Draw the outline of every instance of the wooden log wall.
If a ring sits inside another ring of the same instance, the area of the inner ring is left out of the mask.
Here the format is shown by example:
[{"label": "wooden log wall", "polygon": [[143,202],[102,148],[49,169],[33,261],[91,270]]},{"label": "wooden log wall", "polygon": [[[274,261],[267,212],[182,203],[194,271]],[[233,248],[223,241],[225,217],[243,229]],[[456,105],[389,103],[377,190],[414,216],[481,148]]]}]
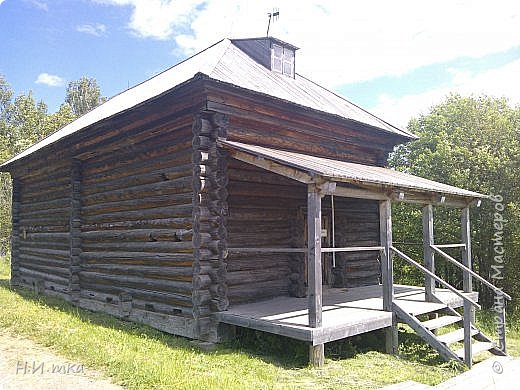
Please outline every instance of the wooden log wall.
[{"label": "wooden log wall", "polygon": [[[364,164],[385,166],[389,152],[393,150],[394,146],[407,140],[401,136],[368,128],[355,128],[354,122],[349,125],[345,122],[326,114],[319,114],[303,109],[298,109],[293,105],[285,104],[275,99],[263,98],[227,89],[220,84],[214,85],[207,83],[208,97],[207,107],[229,115],[230,121],[227,138],[229,140],[294,151],[317,156]],[[258,103],[262,98],[262,104]]]},{"label": "wooden log wall", "polygon": [[81,180],[82,170],[81,161],[72,158],[71,165],[71,183],[70,206],[70,265],[69,288],[70,300],[77,305],[79,302],[80,290],[79,275],[81,268],[81,261],[80,257],[81,249]]},{"label": "wooden log wall", "polygon": [[[349,198],[335,197],[335,241],[336,247],[364,246],[379,246],[379,210],[377,201]],[[380,273],[379,252],[375,251],[363,252],[336,253],[336,268],[332,270],[333,282],[333,287],[354,287],[378,284]],[[326,196],[324,200],[324,213],[330,213],[330,197]]]},{"label": "wooden log wall", "polygon": [[[197,333],[199,340],[218,341],[221,337],[218,332],[218,322],[211,317],[212,312],[227,310],[229,305],[226,266],[228,257],[226,218],[228,212],[227,199],[227,187],[228,183],[227,168],[227,157],[224,151],[216,147],[216,141],[218,137],[225,137],[227,129],[227,117],[214,113],[205,113],[196,117],[193,126],[193,188],[194,192],[193,201],[193,236],[192,240],[194,249],[193,264],[193,308],[197,324]],[[201,295],[209,299],[200,300]]]},{"label": "wooden log wall", "polygon": [[[192,321],[194,316],[192,270],[193,264],[192,183],[191,144],[193,115],[161,123],[161,132],[151,128],[120,141],[120,151],[115,153],[104,145],[92,151],[92,157],[82,163],[81,200],[81,269],[79,276],[81,306],[104,311],[151,325],[172,333],[193,337]],[[196,298],[201,302],[209,301],[209,294],[201,294]],[[197,283],[202,288],[209,283],[202,278]]]},{"label": "wooden log wall", "polygon": [[[228,190],[229,194],[228,201],[229,212],[228,219],[228,238],[229,248],[289,248],[298,243],[293,234],[296,229],[298,208],[306,203],[306,186],[283,177],[235,160],[230,160],[228,168],[229,181]],[[235,304],[289,294],[291,288],[290,274],[298,271],[291,270],[293,259],[297,257],[302,265],[304,256],[290,253],[235,253],[231,250],[229,256],[227,278],[230,303]],[[299,238],[304,231],[302,225],[300,232]]]},{"label": "wooden log wall", "polygon": [[70,250],[70,238],[69,234],[70,216],[71,170],[70,161],[54,159],[47,164],[33,169],[32,176],[14,180],[15,188],[20,180],[21,191],[19,195],[18,226],[14,228],[18,238],[15,246],[16,252],[13,257],[18,268],[18,274],[16,278],[23,284],[33,288],[36,292],[54,294],[69,300],[69,288],[70,272],[69,268]]},{"label": "wooden log wall", "polygon": [[20,275],[19,252],[20,226],[19,228],[20,208],[21,182],[19,179],[12,179],[12,227],[11,250],[11,285],[15,286],[21,284]]}]

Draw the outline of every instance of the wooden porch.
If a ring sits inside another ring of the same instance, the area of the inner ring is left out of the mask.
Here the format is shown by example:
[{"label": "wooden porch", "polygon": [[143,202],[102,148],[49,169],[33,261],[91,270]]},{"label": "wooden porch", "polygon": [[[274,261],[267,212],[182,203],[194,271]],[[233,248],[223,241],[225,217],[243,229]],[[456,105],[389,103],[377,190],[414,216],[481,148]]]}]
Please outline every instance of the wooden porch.
[{"label": "wooden porch", "polygon": [[[323,288],[322,327],[313,327],[309,326],[308,305],[308,299],[285,296],[230,307],[227,311],[216,313],[216,317],[220,322],[233,325],[272,333],[308,342],[317,345],[368,332],[375,330],[392,326],[392,312],[383,310],[383,289],[381,285],[373,285],[355,288]],[[425,291],[424,287],[402,285],[394,285],[394,302],[410,314],[417,315],[430,312],[446,305],[452,308],[461,307],[464,300],[448,289],[436,289],[436,296],[445,304],[428,302],[425,298]],[[475,301],[478,297],[478,292],[464,294]]]}]

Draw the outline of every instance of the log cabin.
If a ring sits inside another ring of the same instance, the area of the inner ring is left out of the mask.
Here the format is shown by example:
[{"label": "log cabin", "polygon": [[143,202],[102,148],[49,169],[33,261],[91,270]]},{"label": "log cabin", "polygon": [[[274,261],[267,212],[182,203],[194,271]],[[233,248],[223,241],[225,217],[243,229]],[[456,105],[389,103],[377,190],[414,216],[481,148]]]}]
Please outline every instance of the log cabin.
[{"label": "log cabin", "polygon": [[[414,139],[415,135],[386,122],[295,71],[297,47],[272,37],[245,39],[225,39],[158,75],[114,97],[1,165],[0,169],[12,176],[12,285],[29,287],[38,293],[58,296],[80,307],[149,325],[166,332],[204,342],[217,342],[233,336],[234,326],[245,327],[309,342],[310,363],[323,365],[325,343],[378,329],[385,329],[387,351],[397,352],[397,322],[407,323],[444,357],[471,363],[473,355],[483,349],[505,355],[505,334],[500,335],[498,345],[476,328],[471,314],[479,305],[473,283],[484,283],[503,300],[510,297],[472,271],[468,208],[482,200],[484,195],[385,168],[388,155],[396,145]],[[391,203],[412,201],[423,208],[424,258],[416,262],[392,244]],[[434,243],[433,208],[439,206],[461,209],[461,243]],[[393,256],[398,256],[425,273],[424,286],[397,286],[393,280]],[[464,274],[464,291],[458,291],[435,274],[435,255],[455,264]],[[439,327],[457,323],[459,328],[443,338],[435,333]],[[453,259],[442,250],[446,247],[462,248],[462,259]],[[449,345],[461,341],[464,347],[457,352]]]}]

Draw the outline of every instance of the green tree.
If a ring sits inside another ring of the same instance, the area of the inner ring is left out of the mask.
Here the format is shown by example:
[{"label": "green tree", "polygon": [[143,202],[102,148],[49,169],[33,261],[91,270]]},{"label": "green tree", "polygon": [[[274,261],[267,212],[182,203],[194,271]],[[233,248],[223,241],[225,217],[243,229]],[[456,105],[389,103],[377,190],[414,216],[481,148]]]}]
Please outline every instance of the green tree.
[{"label": "green tree", "polygon": [[101,92],[96,80],[94,78],[82,77],[81,79],[69,82],[66,92],[66,96],[65,100],[69,105],[76,116],[78,117],[83,115],[104,102],[107,99],[101,96]]},{"label": "green tree", "polygon": [[[399,146],[389,159],[389,164],[396,169],[485,194],[498,194],[502,196],[507,206],[503,216],[509,221],[505,229],[504,241],[506,254],[505,277],[501,287],[518,297],[520,293],[520,265],[515,262],[519,255],[520,233],[520,179],[518,172],[520,165],[520,108],[512,108],[505,98],[475,97],[462,97],[458,95],[451,95],[443,102],[432,108],[429,114],[413,119],[409,122],[408,129],[418,136],[418,140]],[[491,278],[494,253],[492,238],[494,233],[493,220],[494,204],[486,199],[480,208],[472,207],[473,261],[478,272],[487,279]],[[395,240],[399,242],[421,242],[420,209],[409,205],[398,205],[395,209]],[[460,214],[457,210],[438,207],[435,211],[435,229],[436,243],[460,242]],[[453,284],[461,286],[460,273],[439,258],[439,272]],[[398,277],[418,279],[419,275],[404,268],[398,271]],[[489,305],[492,299],[488,289],[481,289],[482,300]],[[422,248],[418,246],[409,249],[416,256],[422,258]]]},{"label": "green tree", "polygon": [[[12,90],[4,77],[0,74],[0,160],[5,161],[73,120],[75,116],[68,104],[63,104],[57,113],[48,114],[46,105],[43,101],[35,102],[32,92],[20,95],[15,98]],[[11,225],[10,208],[11,196],[11,181],[8,174],[0,174],[0,252],[5,252],[9,246],[9,240]]]}]

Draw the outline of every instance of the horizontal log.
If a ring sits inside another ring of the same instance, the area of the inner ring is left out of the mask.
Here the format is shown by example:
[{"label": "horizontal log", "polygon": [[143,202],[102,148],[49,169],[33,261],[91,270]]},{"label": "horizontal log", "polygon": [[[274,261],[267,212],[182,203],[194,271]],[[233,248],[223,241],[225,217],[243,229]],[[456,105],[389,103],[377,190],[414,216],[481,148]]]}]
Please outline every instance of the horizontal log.
[{"label": "horizontal log", "polygon": [[120,189],[103,192],[83,197],[82,202],[85,205],[90,205],[98,203],[122,200],[126,200],[149,196],[169,194],[172,194],[191,191],[191,187],[192,177],[182,177],[182,178],[149,184],[127,187]]},{"label": "horizontal log", "polygon": [[81,285],[87,286],[91,283],[104,284],[108,284],[114,287],[128,287],[142,289],[150,291],[157,291],[182,293],[191,295],[193,288],[191,282],[189,282],[155,279],[142,276],[117,275],[86,271],[81,271],[79,275]]},{"label": "horizontal log", "polygon": [[[132,297],[132,308],[172,315],[178,315],[190,317],[193,316],[193,312],[190,307],[168,304],[157,302],[152,302],[134,297]],[[81,298],[92,300],[102,303],[106,303],[114,305],[119,305],[119,294],[114,294],[84,289],[82,289],[80,295]],[[153,305],[153,310],[149,307]]]},{"label": "horizontal log", "polygon": [[306,253],[308,249],[304,248],[284,247],[245,247],[243,248],[235,247],[228,248],[229,253],[234,255],[236,254],[243,255],[248,254],[271,253]]},{"label": "horizontal log", "polygon": [[[187,134],[176,144],[162,145],[162,147],[157,147],[149,148],[138,153],[134,151],[124,154],[120,153],[112,154],[109,159],[94,161],[90,161],[85,164],[83,170],[85,178],[97,179],[102,175],[106,174],[108,178],[115,177],[125,172],[133,172],[136,166],[143,167],[143,161],[154,161],[157,167],[162,162],[168,161],[171,167],[171,161],[178,157],[186,162],[190,161],[187,157],[191,151],[191,137]],[[147,171],[151,168],[147,166]],[[135,170],[139,173],[143,171]],[[115,176],[110,176],[112,172]]]},{"label": "horizontal log", "polygon": [[66,266],[60,267],[59,264],[47,266],[42,263],[35,263],[30,261],[26,261],[20,258],[19,263],[18,261],[19,266],[24,268],[29,269],[50,275],[52,275],[64,278],[70,278],[70,273],[69,268]]},{"label": "horizontal log", "polygon": [[133,298],[142,300],[153,304],[154,302],[168,304],[174,306],[179,306],[188,308],[192,306],[192,299],[191,294],[188,296],[181,294],[170,292],[164,292],[152,290],[147,290],[125,286],[113,286],[109,284],[99,284],[91,282],[85,285],[86,281],[83,281],[81,289],[88,289],[102,293],[117,295],[123,291],[129,293]]},{"label": "horizontal log", "polygon": [[296,211],[298,207],[303,207],[306,203],[304,199],[286,199],[277,197],[276,193],[269,195],[257,197],[253,195],[248,196],[240,195],[236,195],[230,191],[227,201],[230,209],[235,208],[250,207],[253,203],[258,208],[262,208],[266,210],[285,210],[292,209]]},{"label": "horizontal log", "polygon": [[[191,163],[178,166],[170,166],[165,168],[153,170],[139,174],[135,174],[128,177],[119,177],[113,180],[96,183],[91,182],[91,183],[83,185],[83,192],[86,196],[96,193],[100,193],[123,188],[132,187],[176,179],[184,177],[192,177],[192,167]],[[147,161],[147,164],[153,164],[153,162]]]},{"label": "horizontal log", "polygon": [[68,240],[59,242],[57,241],[28,241],[21,239],[19,241],[20,248],[22,246],[30,248],[35,248],[63,250],[70,250],[70,243]]},{"label": "horizontal log", "polygon": [[38,264],[47,265],[56,269],[60,268],[68,270],[70,265],[70,260],[63,260],[52,258],[48,256],[31,255],[21,252],[17,255],[21,262],[24,262],[28,264]]},{"label": "horizontal log", "polygon": [[37,233],[30,232],[25,234],[24,240],[37,241],[47,241],[51,240],[56,241],[64,241],[68,242],[70,238],[70,233],[67,232]]},{"label": "horizontal log", "polygon": [[282,211],[274,209],[268,210],[261,208],[256,209],[252,207],[246,208],[236,208],[233,204],[229,204],[229,211],[228,220],[232,223],[239,225],[245,225],[258,221],[270,223],[285,222],[290,215],[296,215],[291,210]]},{"label": "horizontal log", "polygon": [[24,161],[23,167],[17,168],[15,170],[17,177],[22,177],[23,181],[38,180],[38,178],[47,177],[51,177],[55,174],[60,174],[70,168],[70,155],[67,150],[63,150],[55,154],[51,153],[48,153],[40,158],[32,161]]},{"label": "horizontal log", "polygon": [[24,229],[27,233],[36,232],[64,232],[68,231],[69,227],[69,222],[71,221],[67,221],[67,222],[60,226],[38,225],[29,225],[31,226],[26,225],[19,229],[19,230]]},{"label": "horizontal log", "polygon": [[[228,97],[224,98],[221,90],[218,86],[218,91],[210,92],[208,107],[217,111],[228,114],[230,118],[230,125],[235,125],[228,130],[228,137],[232,138],[234,134],[234,127],[245,129],[252,127],[260,127],[267,133],[273,133],[273,128],[277,128],[276,135],[280,132],[287,134],[293,134],[297,140],[304,139],[316,144],[326,144],[336,148],[341,144],[347,151],[350,146],[364,147],[368,144],[383,150],[391,150],[395,142],[395,135],[378,133],[377,137],[373,132],[356,130],[352,128],[346,128],[344,122],[340,123],[341,119],[322,116],[318,117],[314,114],[285,109],[276,103],[276,108],[272,104],[259,110],[256,104],[241,95],[232,98]],[[213,100],[213,92],[219,97]],[[327,131],[322,131],[325,124]]]},{"label": "horizontal log", "polygon": [[82,219],[85,224],[96,224],[110,222],[115,222],[136,220],[149,219],[160,219],[176,217],[189,217],[192,213],[193,205],[190,203],[180,205],[137,210],[133,211],[127,211],[115,212],[90,216],[84,216]]},{"label": "horizontal log", "polygon": [[187,217],[170,218],[152,219],[142,219],[130,221],[117,221],[105,223],[82,223],[82,232],[90,231],[111,230],[118,230],[124,228],[160,228],[183,229],[191,229],[193,224],[193,220],[191,216]]},{"label": "horizontal log", "polygon": [[[185,138],[191,135],[190,127],[191,121],[191,116],[187,112],[183,113],[173,110],[169,112],[170,119],[161,119],[154,122],[149,122],[141,127],[137,128],[138,121],[132,123],[133,130],[116,127],[104,132],[104,141],[98,141],[96,146],[92,145],[93,137],[85,141],[76,146],[76,156],[83,160],[95,157],[97,161],[110,160],[114,153],[118,153],[123,155],[128,154],[132,155],[131,151],[139,155],[139,154],[166,144],[177,145]],[[141,115],[140,121],[151,119],[149,112]],[[119,131],[118,136],[112,132]],[[109,137],[111,133],[114,135]]]},{"label": "horizontal log", "polygon": [[[193,277],[193,270],[191,266],[181,266],[177,267],[167,266],[139,265],[129,265],[114,263],[110,264],[82,264],[82,270],[90,272],[94,272],[110,274],[134,275],[137,276],[142,275],[150,277],[159,277],[168,280],[175,277],[177,279],[191,282]],[[199,272],[206,273],[210,272],[212,268],[207,266],[201,266]]]},{"label": "horizontal log", "polygon": [[289,267],[281,267],[279,268],[275,268],[228,272],[226,278],[226,282],[230,289],[234,289],[235,286],[244,285],[248,285],[262,282],[279,281],[285,283],[287,283],[289,272]]},{"label": "horizontal log", "polygon": [[158,207],[171,206],[189,203],[193,198],[193,193],[189,191],[187,192],[173,194],[157,195],[135,199],[98,203],[82,207],[81,212],[82,216],[90,216],[108,213],[110,212],[127,211],[133,211],[143,209]]},{"label": "horizontal log", "polygon": [[82,242],[86,243],[89,242],[104,241],[156,241],[192,241],[193,233],[192,229],[137,229],[125,230],[112,230],[90,231],[81,233]]},{"label": "horizontal log", "polygon": [[34,202],[30,203],[28,202],[24,203],[24,208],[26,211],[43,210],[51,209],[56,208],[61,208],[70,206],[70,197],[64,197],[62,198],[53,199],[49,200],[45,200],[38,202]]},{"label": "horizontal log", "polygon": [[[123,262],[127,260],[134,260],[142,263],[140,264],[159,265],[170,262],[174,263],[178,262],[184,265],[190,264],[193,259],[193,255],[188,253],[159,253],[139,252],[107,251],[99,251],[97,252],[82,252],[80,255],[81,259],[89,262],[96,263],[112,262],[116,260]],[[207,250],[201,254],[211,258],[212,254],[208,251]]]},{"label": "horizontal log", "polygon": [[49,187],[48,189],[36,190],[33,192],[22,191],[21,198],[21,204],[31,203],[54,199],[60,199],[65,197],[69,195],[71,190],[71,184],[66,186],[58,187]]},{"label": "horizontal log", "polygon": [[299,200],[301,201],[306,199],[306,193],[305,186],[279,185],[259,184],[248,182],[244,182],[230,181],[227,189],[230,197],[235,196],[246,196],[270,198],[274,197],[280,199],[295,200]]},{"label": "horizontal log", "polygon": [[[273,223],[269,223],[260,221],[256,224],[248,223],[238,223],[235,221],[228,221],[227,230],[229,235],[235,235],[240,236],[240,234],[246,234],[250,233],[263,234],[273,236],[287,236],[288,232],[290,228],[290,221],[277,221]],[[301,231],[305,230],[305,226],[301,226]]]},{"label": "horizontal log", "polygon": [[20,253],[31,255],[35,255],[43,257],[47,257],[65,260],[68,260],[70,257],[70,250],[64,250],[50,249],[38,248],[20,247]]},{"label": "horizontal log", "polygon": [[295,254],[275,254],[271,253],[263,254],[247,254],[241,255],[230,252],[227,261],[227,266],[228,272],[246,270],[263,269],[285,267],[291,260]]},{"label": "horizontal log", "polygon": [[84,174],[83,184],[86,186],[97,185],[104,182],[115,180],[119,180],[131,177],[138,174],[146,174],[151,171],[161,169],[167,169],[173,166],[182,166],[191,163],[191,151],[187,149],[185,150],[180,150],[174,154],[169,153],[165,150],[163,154],[157,157],[148,159],[142,158],[129,164],[121,164],[121,161],[115,161],[113,167],[106,166],[108,170],[96,173],[89,169]]},{"label": "horizontal log", "polygon": [[[244,164],[239,168],[230,166],[227,172],[230,182],[234,182],[238,184],[239,182],[252,183],[265,184],[277,186],[290,186],[301,187],[296,190],[306,192],[306,186],[296,181],[274,173],[242,163]],[[236,159],[231,161],[237,161]]]},{"label": "horizontal log", "polygon": [[189,241],[181,241],[177,242],[167,241],[158,241],[152,242],[138,241],[136,242],[124,241],[114,242],[82,242],[82,249],[87,252],[104,251],[111,251],[118,252],[116,251],[137,252],[162,252],[189,253],[193,253],[193,244]]},{"label": "horizontal log", "polygon": [[229,247],[260,247],[265,246],[290,247],[291,242],[292,238],[290,232],[286,232],[283,236],[270,235],[264,236],[262,234],[248,233],[244,233],[239,235],[236,233],[229,233],[228,242]]},{"label": "horizontal log", "polygon": [[274,280],[276,281],[271,281],[259,283],[251,283],[247,285],[238,285],[229,288],[228,297],[231,304],[234,304],[267,298],[275,296],[282,296],[288,294],[288,288],[289,280]]},{"label": "horizontal log", "polygon": [[19,267],[20,278],[29,277],[49,281],[60,285],[66,287],[69,283],[69,279],[65,277],[61,277],[53,274],[49,274],[45,272],[40,272],[29,268],[23,267]]},{"label": "horizontal log", "polygon": [[37,192],[40,190],[45,190],[54,188],[59,187],[63,187],[69,185],[71,181],[70,174],[71,172],[70,165],[66,169],[62,169],[55,171],[50,174],[40,176],[29,179],[24,180],[23,189],[24,192]]},{"label": "horizontal log", "polygon": [[64,215],[60,216],[55,216],[50,214],[44,217],[34,218],[20,218],[19,223],[21,228],[27,228],[31,226],[62,226],[64,227],[64,231],[68,231],[68,226],[70,222],[70,219]]}]

